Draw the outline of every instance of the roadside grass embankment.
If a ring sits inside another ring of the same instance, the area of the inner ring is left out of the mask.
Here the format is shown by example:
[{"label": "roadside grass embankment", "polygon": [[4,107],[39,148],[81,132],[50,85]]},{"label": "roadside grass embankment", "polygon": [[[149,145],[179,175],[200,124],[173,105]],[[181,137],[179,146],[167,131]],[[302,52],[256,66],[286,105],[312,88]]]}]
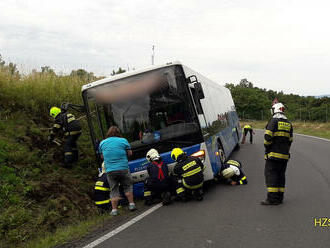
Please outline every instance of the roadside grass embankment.
[{"label": "roadside grass embankment", "polygon": [[[100,216],[92,200],[93,188],[97,174],[97,167],[86,121],[82,118],[83,133],[78,142],[80,151],[79,162],[71,168],[65,168],[61,161],[62,152],[61,147],[49,143],[47,139],[49,129],[53,123],[49,116],[49,107],[58,106],[64,101],[82,105],[81,86],[87,82],[75,76],[59,76],[52,74],[32,73],[26,76],[10,75],[7,71],[0,71],[0,247],[51,247],[62,243],[85,234],[108,216]],[[82,117],[82,114],[73,111],[77,118]]]},{"label": "roadside grass embankment", "polygon": [[[292,122],[293,126],[294,133],[308,135],[313,136],[330,139],[330,122],[310,122],[294,121]],[[265,127],[267,123],[266,121],[247,121],[245,120],[240,122],[242,127],[246,124],[251,124],[253,128],[258,129],[265,129]]]}]

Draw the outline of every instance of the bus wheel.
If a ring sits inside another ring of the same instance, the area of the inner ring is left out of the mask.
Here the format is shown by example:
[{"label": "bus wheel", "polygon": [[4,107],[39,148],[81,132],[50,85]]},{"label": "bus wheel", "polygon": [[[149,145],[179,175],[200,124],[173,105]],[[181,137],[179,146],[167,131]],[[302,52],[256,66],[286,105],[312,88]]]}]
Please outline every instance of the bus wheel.
[{"label": "bus wheel", "polygon": [[238,151],[240,148],[240,142],[239,137],[238,130],[239,129],[235,128],[236,129],[237,143],[234,149],[236,151]]},{"label": "bus wheel", "polygon": [[220,158],[221,163],[224,164],[226,161],[226,157],[222,144],[219,144],[218,142],[218,150]]}]

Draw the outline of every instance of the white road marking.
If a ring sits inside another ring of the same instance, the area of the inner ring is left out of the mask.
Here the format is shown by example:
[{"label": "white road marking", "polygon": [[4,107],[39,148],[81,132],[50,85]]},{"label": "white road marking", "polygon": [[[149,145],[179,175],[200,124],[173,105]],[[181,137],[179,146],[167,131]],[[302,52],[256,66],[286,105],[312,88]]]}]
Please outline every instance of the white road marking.
[{"label": "white road marking", "polygon": [[330,140],[325,138],[322,138],[314,136],[306,135],[302,134],[294,133],[296,135],[305,136],[306,137],[313,138],[321,140],[330,142]]},{"label": "white road marking", "polygon": [[[294,133],[294,135],[298,135],[307,137],[312,138],[318,139],[321,140],[330,142],[330,139],[322,138],[314,136],[307,135],[296,133]],[[262,131],[265,129],[254,129],[257,130]]]},{"label": "white road marking", "polygon": [[134,224],[153,212],[161,207],[162,207],[162,203],[160,203],[158,204],[144,212],[138,216],[129,221],[113,230],[103,236],[91,243],[83,247],[84,248],[92,248],[98,245],[117,234],[124,230],[130,226]]}]

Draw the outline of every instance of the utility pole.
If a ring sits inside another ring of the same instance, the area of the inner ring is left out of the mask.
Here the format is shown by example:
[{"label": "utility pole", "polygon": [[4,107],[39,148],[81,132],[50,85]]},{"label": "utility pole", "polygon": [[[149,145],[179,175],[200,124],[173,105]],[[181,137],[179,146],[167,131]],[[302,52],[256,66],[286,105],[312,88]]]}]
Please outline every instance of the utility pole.
[{"label": "utility pole", "polygon": [[155,58],[154,49],[154,44],[152,47],[152,51],[151,62],[153,66],[154,64],[154,56]]}]

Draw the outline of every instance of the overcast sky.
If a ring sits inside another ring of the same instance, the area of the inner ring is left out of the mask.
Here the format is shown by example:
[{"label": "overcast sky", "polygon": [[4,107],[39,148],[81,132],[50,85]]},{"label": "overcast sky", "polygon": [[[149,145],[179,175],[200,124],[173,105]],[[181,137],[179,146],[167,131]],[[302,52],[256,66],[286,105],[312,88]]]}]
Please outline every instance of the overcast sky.
[{"label": "overcast sky", "polygon": [[311,95],[330,94],[329,72],[330,68],[330,2],[325,0],[213,0],[194,1],[190,0],[165,0],[161,1],[131,0],[106,0],[58,0],[54,1],[38,0],[0,0],[0,53],[6,61],[11,61],[19,64],[22,70],[27,71],[45,65],[67,73],[74,69],[82,68],[100,75],[108,75],[120,66],[124,68],[142,68],[151,65],[151,47],[155,44],[155,63],[160,64],[175,60],[178,60],[195,70],[220,83],[237,83],[244,77],[259,87],[303,95]]}]

